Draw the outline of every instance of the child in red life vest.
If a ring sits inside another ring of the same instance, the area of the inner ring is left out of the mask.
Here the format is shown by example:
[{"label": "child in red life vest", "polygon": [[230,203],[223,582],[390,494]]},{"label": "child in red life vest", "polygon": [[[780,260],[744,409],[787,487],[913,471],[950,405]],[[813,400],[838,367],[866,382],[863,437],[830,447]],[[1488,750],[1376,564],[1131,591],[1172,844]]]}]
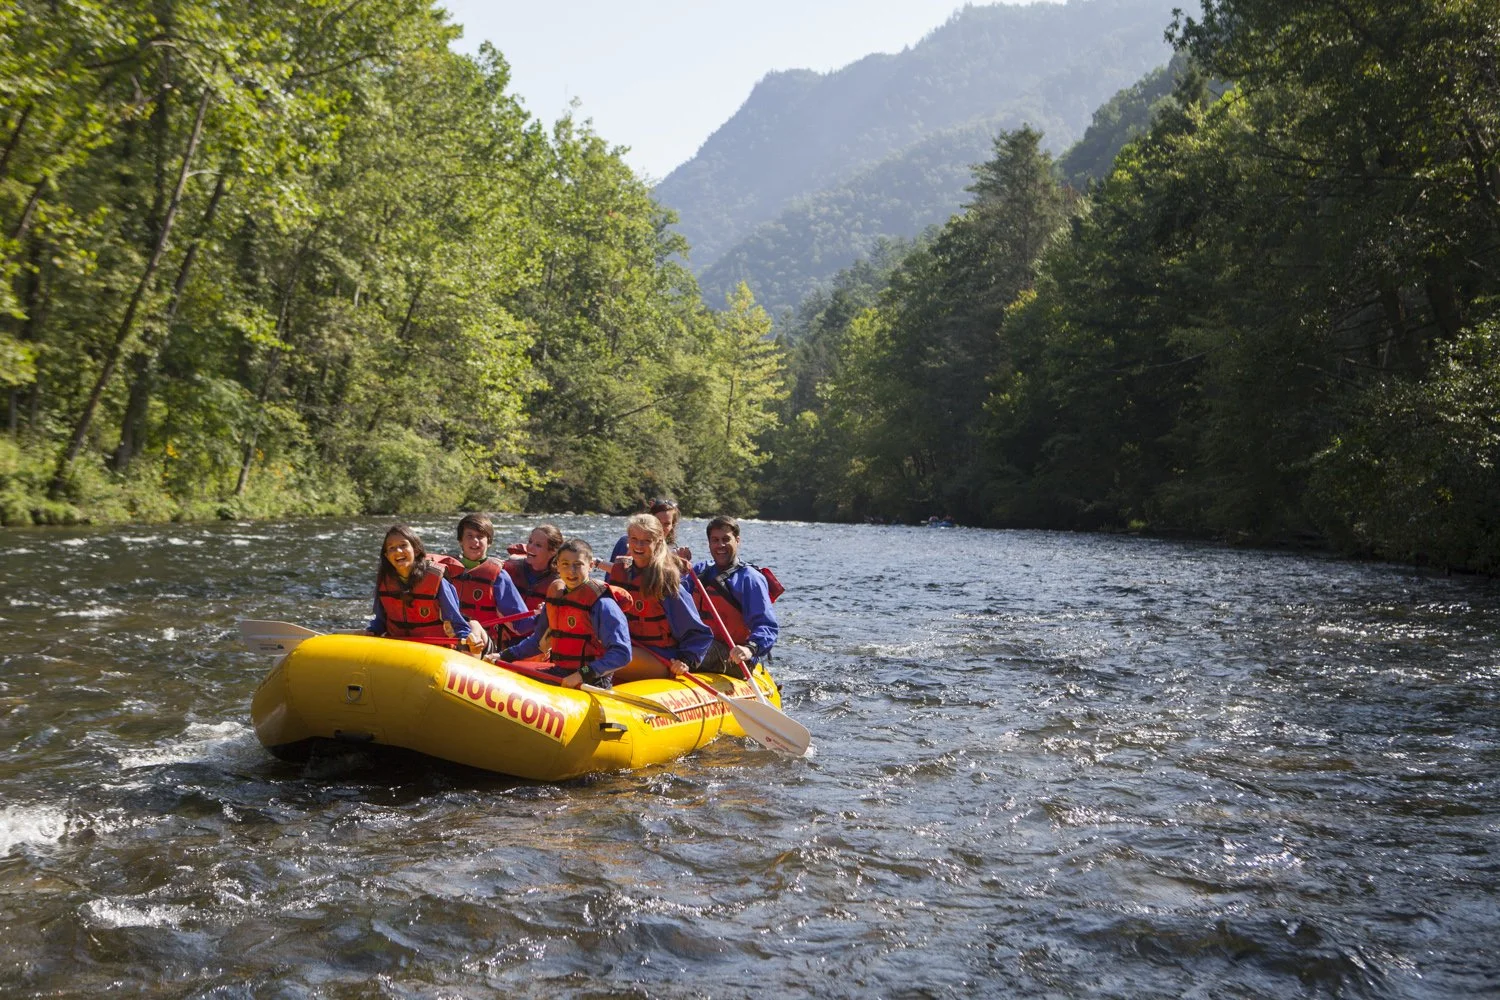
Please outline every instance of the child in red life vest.
[{"label": "child in red life vest", "polygon": [[534,629],[526,638],[504,650],[497,658],[508,661],[527,659],[544,651],[553,665],[548,671],[561,678],[562,687],[576,688],[585,683],[610,688],[615,672],[632,659],[628,626],[618,602],[629,596],[616,589],[589,579],[594,554],[587,542],[575,538],[562,543],[554,563],[559,578],[550,585],[544,604],[536,616]]},{"label": "child in red life vest", "polygon": [[487,555],[494,536],[493,523],[483,514],[470,513],[461,519],[456,530],[462,557],[436,556],[432,560],[440,566],[457,593],[461,612],[470,623],[472,629],[487,640],[486,646],[492,651],[512,642],[530,627],[530,618],[515,619],[529,610],[509,575],[504,572],[500,561]]},{"label": "child in red life vest", "polygon": [[410,640],[437,641],[441,644],[468,647],[472,653],[482,649],[483,638],[473,634],[469,622],[461,612],[456,592],[444,578],[442,570],[428,559],[424,546],[416,534],[406,525],[394,525],[386,532],[377,576],[373,618],[365,628],[370,634]]},{"label": "child in red life vest", "polygon": [[544,602],[549,586],[559,577],[552,563],[565,540],[561,532],[555,525],[543,524],[533,529],[525,546],[523,555],[514,555],[506,559],[503,565],[528,609],[534,611]]}]

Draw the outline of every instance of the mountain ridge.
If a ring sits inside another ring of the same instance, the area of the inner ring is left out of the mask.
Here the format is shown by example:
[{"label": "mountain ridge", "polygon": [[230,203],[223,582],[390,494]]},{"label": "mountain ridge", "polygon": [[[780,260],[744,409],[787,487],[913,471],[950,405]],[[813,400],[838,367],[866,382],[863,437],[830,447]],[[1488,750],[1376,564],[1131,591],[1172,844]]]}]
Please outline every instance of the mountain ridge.
[{"label": "mountain ridge", "polygon": [[773,220],[797,203],[839,186],[938,132],[987,121],[1001,127],[1028,120],[1051,131],[1048,144],[1061,146],[1081,133],[1094,109],[1118,89],[1169,57],[1163,34],[1173,5],[1171,0],[1072,0],[1064,4],[964,6],[914,44],[896,53],[872,53],[833,71],[777,70],[761,78],[737,112],[706,139],[696,154],[656,185],[655,198],[679,213],[678,229],[690,242],[689,266],[702,276],[759,225]]}]

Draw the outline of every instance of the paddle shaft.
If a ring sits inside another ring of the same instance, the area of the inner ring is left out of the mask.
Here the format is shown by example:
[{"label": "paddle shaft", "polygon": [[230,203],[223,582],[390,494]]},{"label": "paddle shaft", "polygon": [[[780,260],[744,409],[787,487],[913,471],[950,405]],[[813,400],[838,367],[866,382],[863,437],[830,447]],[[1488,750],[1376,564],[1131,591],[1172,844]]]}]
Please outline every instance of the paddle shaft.
[{"label": "paddle shaft", "polygon": [[[810,733],[805,727],[766,702],[753,678],[749,682],[760,697],[760,703],[743,704],[728,697],[690,671],[677,676],[696,685],[724,704],[748,736],[770,749],[802,757],[810,743]],[[670,663],[666,656],[647,646],[640,646],[664,664]]]},{"label": "paddle shaft", "polygon": [[[688,572],[690,577],[704,595],[704,603],[708,606],[715,624],[718,628],[721,641],[725,642],[728,647],[727,655],[733,661],[733,653],[738,644],[730,634],[707,589],[693,568],[689,565]],[[755,692],[758,699],[764,704],[768,704],[760,687],[755,681],[747,663],[739,660],[738,664]]]}]

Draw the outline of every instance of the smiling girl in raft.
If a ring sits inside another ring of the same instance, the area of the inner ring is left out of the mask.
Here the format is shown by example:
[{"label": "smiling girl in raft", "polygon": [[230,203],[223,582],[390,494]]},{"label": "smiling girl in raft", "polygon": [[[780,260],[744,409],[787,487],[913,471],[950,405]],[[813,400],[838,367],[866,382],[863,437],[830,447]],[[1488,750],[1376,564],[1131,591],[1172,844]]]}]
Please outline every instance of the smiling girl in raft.
[{"label": "smiling girl in raft", "polygon": [[503,562],[503,569],[509,575],[528,609],[534,611],[542,605],[553,582],[560,578],[553,563],[564,542],[564,536],[554,524],[542,524],[532,530],[520,554],[512,554]]},{"label": "smiling girl in raft", "polygon": [[591,546],[580,538],[563,541],[553,561],[558,578],[549,587],[530,634],[492,658],[509,662],[535,657],[544,650],[552,665],[545,670],[561,679],[562,687],[576,688],[585,683],[610,688],[619,669],[630,663],[632,654],[628,624],[620,606],[630,598],[623,590],[589,579],[594,560]]},{"label": "smiling girl in raft", "polygon": [[375,588],[374,615],[364,630],[371,635],[422,641],[435,641],[455,647],[465,646],[474,653],[483,648],[484,638],[471,630],[470,623],[461,611],[456,591],[444,577],[444,571],[431,561],[419,537],[408,526],[398,524],[389,528],[385,535]]},{"label": "smiling girl in raft", "polygon": [[610,583],[628,592],[628,602],[623,605],[634,653],[632,660],[615,675],[618,681],[674,676],[697,669],[716,670],[724,656],[709,657],[716,641],[700,618],[684,585],[679,560],[669,549],[662,523],[652,514],[636,514],[627,521],[628,560],[611,563],[606,577]]}]

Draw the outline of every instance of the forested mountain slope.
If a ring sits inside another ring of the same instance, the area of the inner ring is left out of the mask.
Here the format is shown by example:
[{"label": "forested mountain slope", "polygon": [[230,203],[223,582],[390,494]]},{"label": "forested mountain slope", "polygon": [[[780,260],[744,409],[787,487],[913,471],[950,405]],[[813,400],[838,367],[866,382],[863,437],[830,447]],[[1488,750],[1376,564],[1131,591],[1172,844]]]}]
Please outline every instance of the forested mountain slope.
[{"label": "forested mountain slope", "polygon": [[1032,128],[1007,131],[975,172],[964,211],[902,253],[898,247],[832,279],[786,325],[792,383],[778,428],[765,437],[763,516],[917,521],[935,514],[976,525],[1203,534],[1252,543],[1325,543],[1343,551],[1495,574],[1500,571],[1500,476],[1494,459],[1500,428],[1500,114],[1493,96],[1493,58],[1500,30],[1480,5],[1300,4],[1258,0],[1211,0],[1172,29],[1182,60],[1118,96],[1096,114],[1093,133],[1060,170]]},{"label": "forested mountain slope", "polygon": [[[827,214],[828,209],[811,204],[821,192],[836,192],[835,199],[864,207],[882,195],[861,185],[903,172],[902,158],[926,164],[925,142],[955,130],[995,131],[1027,121],[1046,131],[1048,148],[1061,150],[1081,133],[1095,107],[1169,56],[1162,34],[1171,16],[1172,0],[1074,0],[1066,4],[967,6],[917,44],[898,54],[872,55],[830,74],[797,71],[768,74],[730,120],[712,135],[692,160],[675,170],[654,189],[657,200],[680,213],[678,228],[691,243],[690,266],[702,275],[760,224],[774,220],[793,232],[800,224],[777,218],[788,210]],[[909,235],[959,208],[952,183],[977,159],[965,149],[966,160],[930,172],[930,190],[914,196],[907,210],[886,213],[914,221],[893,235]],[[819,257],[838,256],[830,271],[855,260],[858,249],[827,247]],[[793,268],[806,247],[787,247]],[[718,286],[704,290],[710,303],[723,290]],[[894,157],[898,159],[883,174],[873,169]],[[775,237],[757,232],[752,239],[762,245]]]},{"label": "forested mountain slope", "polygon": [[[709,304],[721,303],[740,280],[752,284],[762,305],[779,318],[785,331],[792,314],[816,289],[825,288],[853,257],[861,260],[893,235],[910,236],[952,215],[958,206],[969,201],[973,166],[992,157],[996,125],[988,123],[939,132],[838,186],[799,203],[748,235],[703,274],[699,281]],[[1185,61],[1179,56],[1169,65],[1159,66],[1100,105],[1083,136],[1056,161],[1066,182],[1082,190],[1090,180],[1102,182],[1122,145],[1146,132],[1153,109],[1169,99],[1174,82],[1185,72]],[[1038,118],[1032,125],[1058,133],[1066,127]]]}]

